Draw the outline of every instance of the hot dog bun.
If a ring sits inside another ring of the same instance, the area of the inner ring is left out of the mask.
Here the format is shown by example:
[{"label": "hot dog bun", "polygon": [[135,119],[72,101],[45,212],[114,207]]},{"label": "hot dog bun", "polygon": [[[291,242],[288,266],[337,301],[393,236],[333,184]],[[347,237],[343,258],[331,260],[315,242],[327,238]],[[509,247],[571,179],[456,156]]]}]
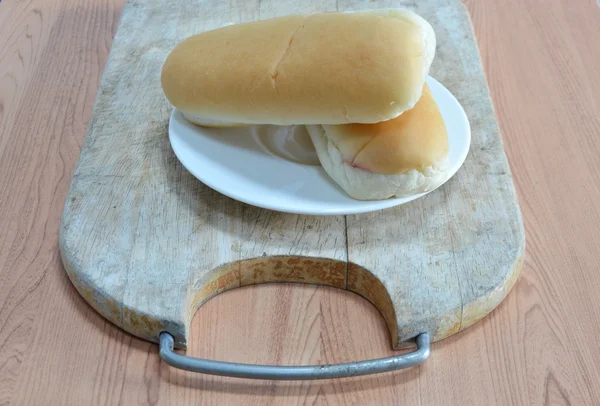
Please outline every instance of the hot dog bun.
[{"label": "hot dog bun", "polygon": [[245,124],[271,124],[275,125],[373,123],[389,120],[412,108],[419,99],[435,52],[436,41],[433,29],[423,18],[406,9],[288,16],[223,27],[188,38],[173,49],[164,64],[160,80],[166,97],[189,120],[197,124],[212,126],[225,126]]},{"label": "hot dog bun", "polygon": [[425,85],[420,99],[414,107],[396,118],[388,121],[375,124],[322,125],[306,125],[321,164],[330,177],[347,193],[354,198],[361,200],[375,200],[384,199],[394,196],[411,195],[432,190],[447,180],[448,137],[444,121],[429,88]]}]

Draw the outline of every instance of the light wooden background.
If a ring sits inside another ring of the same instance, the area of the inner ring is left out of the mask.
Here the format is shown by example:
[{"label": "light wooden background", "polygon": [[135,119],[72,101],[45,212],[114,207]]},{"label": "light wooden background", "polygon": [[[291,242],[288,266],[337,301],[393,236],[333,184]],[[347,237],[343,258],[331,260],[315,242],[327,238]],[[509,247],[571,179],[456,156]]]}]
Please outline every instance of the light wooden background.
[{"label": "light wooden background", "polygon": [[[241,405],[277,404],[328,405],[547,404],[600,405],[600,8],[595,0],[468,0],[520,200],[527,233],[527,258],[521,277],[507,300],[486,319],[464,332],[433,346],[432,357],[421,367],[395,373],[335,381],[301,382],[248,381],[183,373],[160,363],[156,346],[130,337],[102,319],[79,297],[65,275],[58,254],[57,235],[63,204],[88,121],[99,81],[124,0],[3,0],[0,4],[0,405],[232,404]],[[350,361],[392,354],[383,320],[367,301],[348,292],[314,286],[262,285],[227,292],[204,305],[194,319],[188,354],[231,361],[296,364]]]}]

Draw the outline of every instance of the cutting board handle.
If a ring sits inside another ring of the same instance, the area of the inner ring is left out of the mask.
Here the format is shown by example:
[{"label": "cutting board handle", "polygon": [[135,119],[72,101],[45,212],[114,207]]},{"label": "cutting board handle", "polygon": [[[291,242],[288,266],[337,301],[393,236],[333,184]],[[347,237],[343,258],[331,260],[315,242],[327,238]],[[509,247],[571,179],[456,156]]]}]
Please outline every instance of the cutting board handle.
[{"label": "cutting board handle", "polygon": [[294,366],[278,366],[234,363],[209,360],[181,355],[174,351],[174,337],[170,334],[164,331],[160,336],[160,357],[168,365],[185,370],[207,374],[241,378],[279,380],[311,380],[337,378],[366,375],[387,372],[406,368],[420,364],[430,356],[430,339],[428,333],[421,333],[416,337],[417,349],[412,352],[396,356],[363,361],[328,365]]}]

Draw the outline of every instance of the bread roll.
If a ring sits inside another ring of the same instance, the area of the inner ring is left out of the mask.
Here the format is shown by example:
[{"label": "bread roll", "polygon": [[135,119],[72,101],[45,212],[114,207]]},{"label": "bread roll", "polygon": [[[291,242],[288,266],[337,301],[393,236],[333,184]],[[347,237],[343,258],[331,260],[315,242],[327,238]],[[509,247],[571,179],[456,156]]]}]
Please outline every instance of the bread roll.
[{"label": "bread roll", "polygon": [[445,124],[438,107],[427,85],[425,85],[420,99],[415,106],[398,117],[388,121],[375,124],[322,125],[310,125],[306,126],[315,147],[319,159],[327,174],[347,193],[354,198],[361,200],[379,200],[394,196],[411,195],[432,190],[447,180],[448,139]]},{"label": "bread roll", "polygon": [[163,90],[168,99],[189,120],[197,124],[216,126],[247,124],[272,124],[276,125],[374,123],[391,119],[412,108],[419,99],[435,52],[436,41],[433,29],[423,18],[407,10],[375,11],[288,16],[228,26],[199,34],[187,39],[174,48],[164,63],[161,78]]}]

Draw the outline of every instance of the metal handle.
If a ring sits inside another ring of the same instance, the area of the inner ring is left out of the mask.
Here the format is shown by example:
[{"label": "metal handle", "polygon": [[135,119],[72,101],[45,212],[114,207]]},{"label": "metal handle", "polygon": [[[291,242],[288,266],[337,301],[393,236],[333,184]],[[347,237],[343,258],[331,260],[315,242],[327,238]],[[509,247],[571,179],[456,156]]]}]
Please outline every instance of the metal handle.
[{"label": "metal handle", "polygon": [[425,361],[430,356],[430,341],[428,333],[422,333],[416,337],[417,350],[397,356],[364,361],[327,365],[299,366],[276,366],[233,363],[209,360],[181,355],[174,352],[174,337],[170,334],[164,331],[160,336],[160,358],[169,365],[180,369],[208,374],[243,378],[279,380],[310,380],[347,377],[380,373],[402,369],[417,365]]}]

